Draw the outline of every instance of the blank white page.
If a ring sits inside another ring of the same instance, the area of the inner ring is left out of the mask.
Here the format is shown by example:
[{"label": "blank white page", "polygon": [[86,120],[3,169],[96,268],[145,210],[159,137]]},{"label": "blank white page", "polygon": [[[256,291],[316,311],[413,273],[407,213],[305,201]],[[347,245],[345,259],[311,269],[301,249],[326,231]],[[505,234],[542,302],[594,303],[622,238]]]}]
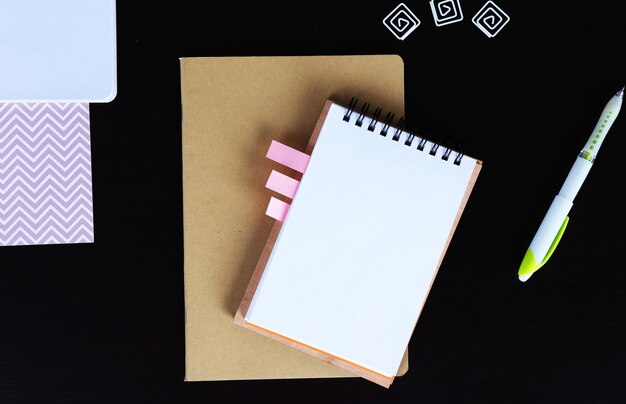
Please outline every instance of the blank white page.
[{"label": "blank white page", "polygon": [[392,140],[393,129],[384,137],[379,134],[384,124],[378,123],[373,133],[366,129],[372,119],[366,118],[361,128],[354,125],[359,113],[353,113],[349,123],[342,120],[346,108],[333,104],[324,123],[311,157],[246,316],[248,322],[389,377],[396,374],[437,269],[438,264],[477,160],[464,156],[459,166],[453,164],[456,152],[446,161],[440,159],[444,150],[441,146],[435,156],[428,155],[433,143],[428,143],[423,152],[417,149],[419,138],[415,139],[410,147],[405,145],[406,133],[397,142]]}]

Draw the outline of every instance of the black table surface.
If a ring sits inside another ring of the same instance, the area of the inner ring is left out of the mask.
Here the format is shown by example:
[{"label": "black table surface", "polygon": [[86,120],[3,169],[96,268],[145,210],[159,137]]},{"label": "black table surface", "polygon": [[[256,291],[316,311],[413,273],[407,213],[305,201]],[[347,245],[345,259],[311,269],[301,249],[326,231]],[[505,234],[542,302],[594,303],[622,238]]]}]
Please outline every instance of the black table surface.
[{"label": "black table surface", "polygon": [[[524,285],[517,278],[517,269],[534,232],[609,98],[626,82],[626,26],[617,1],[496,1],[512,21],[494,38],[487,37],[470,22],[484,0],[461,0],[464,21],[436,28],[427,1],[405,1],[422,23],[405,41],[396,40],[381,21],[396,6],[396,2],[235,2],[118,0],[118,95],[112,104],[91,104],[95,244],[0,248],[0,402],[167,402],[310,398],[321,402],[341,398],[390,402],[624,402],[626,398],[626,271],[623,186],[626,116],[618,117],[574,206],[567,232],[549,264]],[[462,144],[466,153],[484,160],[484,167],[410,343],[410,371],[387,390],[360,379],[217,382],[184,383],[184,331],[181,131],[179,57],[197,56],[390,54],[400,54],[404,58],[407,116],[418,123]]]}]

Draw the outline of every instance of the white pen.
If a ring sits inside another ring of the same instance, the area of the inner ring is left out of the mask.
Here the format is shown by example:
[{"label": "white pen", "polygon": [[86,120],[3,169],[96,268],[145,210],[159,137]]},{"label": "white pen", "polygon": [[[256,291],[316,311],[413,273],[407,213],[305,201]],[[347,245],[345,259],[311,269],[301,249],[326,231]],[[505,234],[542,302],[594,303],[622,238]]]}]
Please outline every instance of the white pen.
[{"label": "white pen", "polygon": [[624,87],[613,96],[604,109],[600,118],[589,139],[577,158],[562,187],[552,203],[533,239],[525,255],[518,272],[519,279],[523,282],[527,281],[535,272],[545,264],[554,251],[560,240],[569,220],[568,214],[573,204],[574,199],[586,178],[592,166],[596,156],[606,136],[621,108],[623,97]]}]

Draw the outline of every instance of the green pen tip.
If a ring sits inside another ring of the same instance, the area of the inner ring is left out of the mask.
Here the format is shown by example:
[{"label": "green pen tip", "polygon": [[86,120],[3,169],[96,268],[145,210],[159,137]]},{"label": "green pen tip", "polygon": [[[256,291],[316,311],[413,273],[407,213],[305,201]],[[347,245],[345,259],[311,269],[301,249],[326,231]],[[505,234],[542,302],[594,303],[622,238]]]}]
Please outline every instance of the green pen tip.
[{"label": "green pen tip", "polygon": [[524,282],[529,279],[532,275],[539,267],[532,251],[532,250],[528,249],[524,257],[519,269],[518,274],[520,281]]}]

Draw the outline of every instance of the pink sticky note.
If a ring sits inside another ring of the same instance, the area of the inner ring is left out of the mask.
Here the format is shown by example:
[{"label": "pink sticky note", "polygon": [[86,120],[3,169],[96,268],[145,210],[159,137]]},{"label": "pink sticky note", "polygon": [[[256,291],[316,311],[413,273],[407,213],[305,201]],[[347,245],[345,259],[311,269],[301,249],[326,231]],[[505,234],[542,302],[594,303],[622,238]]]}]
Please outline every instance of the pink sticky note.
[{"label": "pink sticky note", "polygon": [[266,184],[266,188],[270,189],[283,195],[289,198],[293,199],[297,190],[299,183],[300,182],[288,176],[273,170]]},{"label": "pink sticky note", "polygon": [[270,159],[302,173],[305,171],[310,159],[310,156],[304,153],[278,142],[273,140],[267,153],[266,157]]},{"label": "pink sticky note", "polygon": [[290,205],[287,203],[279,200],[273,197],[271,197],[268,207],[265,214],[271,217],[282,222],[285,218],[289,209]]}]

